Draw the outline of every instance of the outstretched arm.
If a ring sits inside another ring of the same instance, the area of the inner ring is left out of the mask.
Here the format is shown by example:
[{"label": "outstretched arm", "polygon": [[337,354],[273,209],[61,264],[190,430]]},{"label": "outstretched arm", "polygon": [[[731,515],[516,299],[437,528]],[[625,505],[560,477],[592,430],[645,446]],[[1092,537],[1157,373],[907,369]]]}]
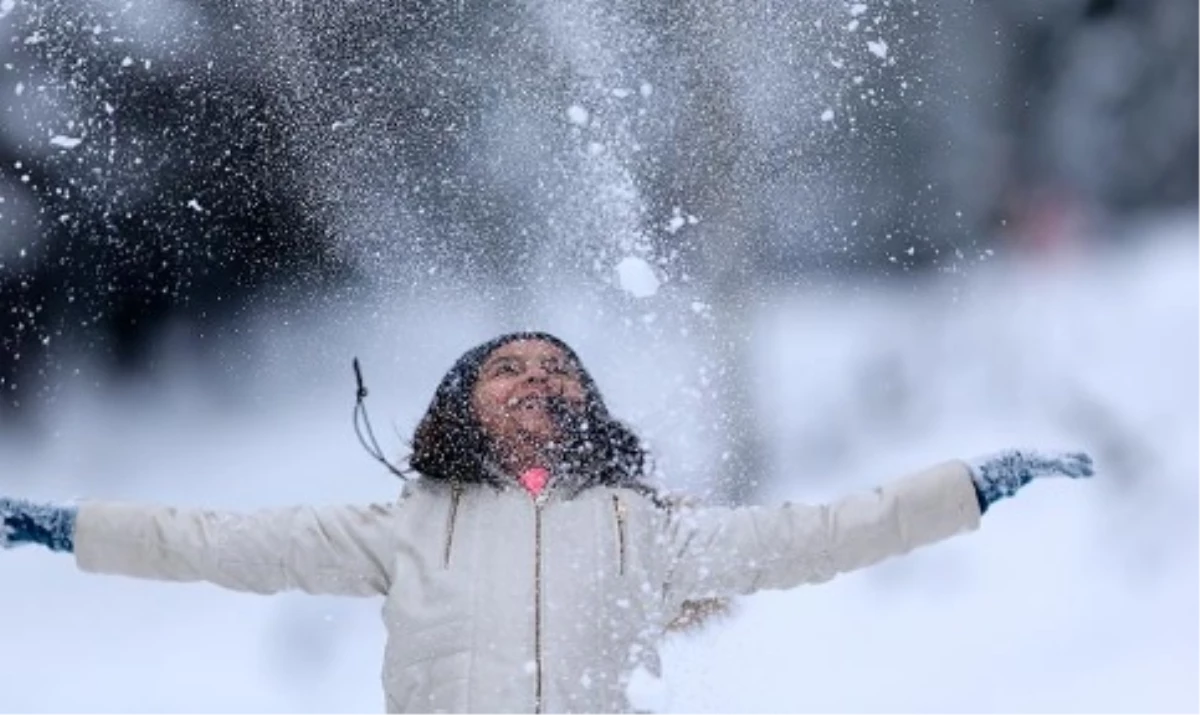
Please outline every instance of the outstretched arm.
[{"label": "outstretched arm", "polygon": [[784,588],[829,580],[840,573],[855,570],[978,527],[980,517],[989,505],[1039,476],[1091,476],[1091,461],[1084,455],[1046,455],[1034,452],[1011,451],[980,459],[948,462],[876,489],[821,506],[786,504],[779,507],[708,508],[681,510],[671,518],[668,536],[672,556],[666,588],[669,600],[748,594],[761,589]]},{"label": "outstretched arm", "polygon": [[61,507],[0,498],[0,547],[36,542],[57,551],[73,552],[81,570],[171,581],[205,581],[236,590],[265,593],[296,589],[311,593],[366,596],[385,593],[390,585],[391,523],[395,506],[309,508],[299,507],[242,514],[117,503],[89,502],[77,507]]}]

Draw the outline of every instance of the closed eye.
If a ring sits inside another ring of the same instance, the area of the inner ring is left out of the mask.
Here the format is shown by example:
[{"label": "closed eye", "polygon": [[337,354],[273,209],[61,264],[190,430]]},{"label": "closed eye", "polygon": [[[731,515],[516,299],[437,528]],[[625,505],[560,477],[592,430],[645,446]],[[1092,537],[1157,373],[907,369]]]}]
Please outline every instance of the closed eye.
[{"label": "closed eye", "polygon": [[568,362],[564,362],[557,360],[547,360],[543,365],[543,369],[547,372],[551,374],[563,376],[575,376],[577,372],[573,364]]},{"label": "closed eye", "polygon": [[518,369],[516,364],[508,361],[503,361],[492,368],[492,374],[496,376],[518,374]]}]

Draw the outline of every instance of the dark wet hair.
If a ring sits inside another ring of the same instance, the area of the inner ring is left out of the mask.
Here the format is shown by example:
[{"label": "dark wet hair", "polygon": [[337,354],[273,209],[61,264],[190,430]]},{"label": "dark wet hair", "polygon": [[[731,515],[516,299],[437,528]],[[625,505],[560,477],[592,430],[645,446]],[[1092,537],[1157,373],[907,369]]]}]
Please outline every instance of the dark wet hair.
[{"label": "dark wet hair", "polygon": [[555,479],[565,481],[570,494],[575,494],[591,486],[625,486],[645,492],[652,491],[644,482],[648,467],[648,454],[641,441],[630,428],[612,417],[595,382],[573,350],[559,338],[544,332],[516,332],[500,336],[473,348],[460,357],[438,385],[430,405],[415,431],[409,463],[411,469],[428,479],[460,484],[485,483],[500,486],[505,479],[492,466],[492,446],[472,408],[471,398],[484,362],[498,348],[514,341],[537,340],[552,344],[562,350],[577,370],[585,393],[584,414],[570,419],[560,465],[554,465]]}]

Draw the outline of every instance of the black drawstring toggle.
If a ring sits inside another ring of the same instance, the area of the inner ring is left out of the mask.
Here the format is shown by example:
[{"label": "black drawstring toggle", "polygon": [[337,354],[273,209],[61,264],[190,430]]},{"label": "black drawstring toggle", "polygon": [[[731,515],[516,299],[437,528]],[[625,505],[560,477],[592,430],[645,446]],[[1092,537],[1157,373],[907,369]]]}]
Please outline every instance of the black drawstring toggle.
[{"label": "black drawstring toggle", "polygon": [[[352,363],[357,385],[356,394],[356,402],[353,417],[353,421],[355,432],[361,444],[368,454],[386,467],[394,474],[402,479],[408,479],[406,474],[386,459],[383,452],[378,443],[371,427],[365,403],[368,392],[364,382],[359,361],[355,356]],[[360,427],[360,418],[362,423]]]},{"label": "black drawstring toggle", "polygon": [[357,400],[361,402],[363,400],[367,397],[368,393],[367,389],[365,387],[359,361],[356,356],[353,360],[353,369],[355,374],[357,386]]}]

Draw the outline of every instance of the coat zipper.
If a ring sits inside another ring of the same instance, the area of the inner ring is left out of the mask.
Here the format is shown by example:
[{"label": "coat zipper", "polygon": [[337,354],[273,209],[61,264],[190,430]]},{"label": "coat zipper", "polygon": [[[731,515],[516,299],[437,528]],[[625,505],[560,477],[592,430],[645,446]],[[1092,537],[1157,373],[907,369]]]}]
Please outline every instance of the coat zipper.
[{"label": "coat zipper", "polygon": [[443,568],[448,569],[449,567],[457,513],[459,503],[462,492],[462,487],[456,483],[451,486],[452,492],[452,497],[447,519],[446,532],[443,557]]},{"label": "coat zipper", "polygon": [[[535,521],[534,527],[535,555],[535,598],[534,639],[535,663],[535,713],[543,713],[543,668],[542,635],[542,511],[545,493],[534,499]],[[626,555],[626,518],[625,507],[617,494],[612,496],[617,533],[618,561],[618,573],[624,575]]]},{"label": "coat zipper", "polygon": [[617,562],[618,560],[618,575],[624,575],[626,558],[626,516],[625,507],[618,494],[613,494],[612,499],[616,528]]},{"label": "coat zipper", "polygon": [[535,498],[534,504],[535,512],[535,595],[534,641],[535,661],[535,713],[543,713],[542,612],[542,506],[543,502],[541,498]]}]

